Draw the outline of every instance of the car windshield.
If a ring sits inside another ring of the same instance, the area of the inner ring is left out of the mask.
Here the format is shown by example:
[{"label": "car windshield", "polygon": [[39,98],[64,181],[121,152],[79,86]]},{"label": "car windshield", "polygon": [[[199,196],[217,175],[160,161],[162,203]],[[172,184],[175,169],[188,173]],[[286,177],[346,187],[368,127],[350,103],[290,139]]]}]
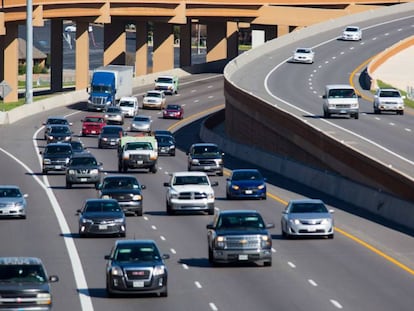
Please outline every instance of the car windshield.
[{"label": "car windshield", "polygon": [[173,139],[171,137],[167,136],[156,136],[156,140],[160,143],[171,143],[171,144],[173,143]]},{"label": "car windshield", "polygon": [[157,80],[158,83],[172,83],[173,81],[173,79],[168,77],[159,77]]},{"label": "car windshield", "polygon": [[143,142],[139,142],[137,143],[127,143],[126,146],[125,150],[152,150],[152,144],[148,142],[147,143]]},{"label": "car windshield", "polygon": [[79,152],[84,150],[84,148],[82,144],[83,143],[77,142],[73,141],[75,142],[71,142],[72,150],[76,152]]},{"label": "car windshield", "polygon": [[18,189],[14,188],[0,188],[0,196],[1,198],[6,197],[20,197],[22,196],[20,191]]},{"label": "car windshield", "polygon": [[155,260],[160,260],[161,257],[157,248],[152,244],[140,244],[138,245],[129,245],[122,246],[115,250],[114,257],[116,261],[126,262],[124,261],[139,261],[143,262],[147,261],[151,262]]},{"label": "car windshield", "polygon": [[76,158],[72,158],[71,163],[72,166],[96,166],[97,164],[97,162],[95,158],[91,157],[78,157]]},{"label": "car windshield", "polygon": [[193,154],[196,155],[218,155],[219,153],[218,147],[216,146],[195,146],[193,150]]},{"label": "car windshield", "polygon": [[138,122],[149,122],[149,118],[143,117],[134,117],[133,121]]},{"label": "car windshield", "polygon": [[118,204],[117,204],[113,202],[105,202],[97,201],[95,202],[88,202],[85,207],[84,210],[84,212],[120,212],[122,211]]},{"label": "car windshield", "polygon": [[102,123],[103,122],[103,118],[97,117],[89,117],[85,118],[84,122],[98,123]]},{"label": "car windshield", "polygon": [[395,90],[384,90],[380,92],[380,97],[397,97],[397,98],[401,97],[401,96],[399,92]]},{"label": "car windshield", "polygon": [[118,134],[122,132],[122,129],[121,128],[105,127],[102,129],[102,133],[107,134]]},{"label": "car windshield", "polygon": [[253,171],[242,171],[240,172],[233,172],[232,176],[232,180],[236,181],[241,180],[261,180],[263,179],[261,174],[259,172]]},{"label": "car windshield", "polygon": [[180,106],[178,105],[167,105],[166,109],[169,110],[180,110]]},{"label": "car windshield", "polygon": [[53,126],[52,128],[51,126],[50,133],[55,134],[60,133],[65,134],[70,133],[70,129],[68,127],[64,126]]},{"label": "car windshield", "polygon": [[327,213],[328,211],[324,204],[320,203],[295,203],[291,205],[290,209],[290,213]]},{"label": "car windshield", "polygon": [[148,97],[152,97],[161,98],[161,93],[157,92],[147,92],[146,96]]},{"label": "car windshield", "polygon": [[177,186],[180,185],[186,185],[190,184],[199,185],[209,185],[208,178],[205,176],[176,176],[173,182],[173,185]]},{"label": "car windshield", "polygon": [[13,283],[17,282],[28,283],[42,283],[46,282],[46,276],[43,269],[40,265],[33,265],[23,264],[21,265],[0,265],[0,282],[5,283]]},{"label": "car windshield", "polygon": [[52,145],[54,146],[48,145],[46,148],[45,153],[62,154],[72,153],[72,151],[71,146],[59,145]]},{"label": "car windshield", "polygon": [[311,50],[307,49],[298,49],[297,48],[296,53],[311,53]]},{"label": "car windshield", "polygon": [[354,27],[347,27],[345,30],[345,31],[350,32],[357,32],[360,30],[358,28]]},{"label": "car windshield", "polygon": [[112,178],[108,179],[105,179],[103,183],[103,188],[106,189],[131,189],[135,188],[135,189],[139,188],[139,184],[136,179],[132,178]]},{"label": "car windshield", "polygon": [[106,111],[106,112],[111,113],[121,113],[121,112],[120,108],[116,107],[108,107]]},{"label": "car windshield", "polygon": [[119,105],[121,106],[119,107],[134,107],[134,102],[132,101],[121,101]]},{"label": "car windshield", "polygon": [[344,88],[346,89],[333,89],[329,90],[328,98],[352,98],[356,97],[355,91],[352,89]]},{"label": "car windshield", "polygon": [[224,215],[219,218],[219,219],[217,223],[217,228],[227,228],[225,229],[232,228],[251,228],[258,229],[265,228],[265,225],[261,217],[257,215]]},{"label": "car windshield", "polygon": [[64,119],[48,119],[46,123],[47,124],[60,124],[65,125],[63,124],[68,124],[68,121]]}]

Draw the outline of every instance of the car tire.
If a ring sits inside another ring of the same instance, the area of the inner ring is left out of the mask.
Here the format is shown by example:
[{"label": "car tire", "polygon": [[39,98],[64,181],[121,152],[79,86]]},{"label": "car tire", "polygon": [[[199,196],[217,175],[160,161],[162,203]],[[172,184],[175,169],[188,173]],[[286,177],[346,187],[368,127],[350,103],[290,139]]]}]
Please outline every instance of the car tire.
[{"label": "car tire", "polygon": [[223,176],[224,174],[223,169],[221,170],[216,174],[219,176]]},{"label": "car tire", "polygon": [[208,215],[214,215],[215,210],[214,207],[213,208],[209,208],[208,211]]},{"label": "car tire", "polygon": [[122,171],[123,173],[127,173],[128,169],[127,164],[126,166],[123,162],[122,164]]},{"label": "car tire", "polygon": [[330,118],[330,113],[326,111],[324,111],[324,117],[326,118]]},{"label": "car tire", "polygon": [[400,112],[399,110],[399,115],[404,115],[404,111],[402,109]]},{"label": "car tire", "polygon": [[42,173],[43,175],[47,175],[48,174],[47,170],[43,169],[42,168]]},{"label": "car tire", "polygon": [[328,239],[333,239],[334,238],[334,234],[330,234],[329,236],[328,234]]},{"label": "car tire", "polygon": [[96,190],[100,189],[99,188],[100,182],[98,182],[94,184],[95,191]]},{"label": "car tire", "polygon": [[66,189],[71,189],[72,187],[72,183],[71,183],[67,181],[66,184]]},{"label": "car tire", "polygon": [[354,115],[354,119],[359,119],[359,113],[355,113]]},{"label": "car tire", "polygon": [[166,211],[168,215],[173,215],[174,213],[174,212],[171,207],[168,203],[167,201],[166,204]]},{"label": "car tire", "polygon": [[139,210],[135,212],[135,215],[138,216],[142,216],[143,215],[143,211],[141,210]]},{"label": "car tire", "polygon": [[214,265],[214,258],[212,249],[209,247],[208,248],[208,260],[210,264]]},{"label": "car tire", "polygon": [[149,170],[150,172],[155,174],[156,172],[157,174],[157,166],[155,163]]},{"label": "car tire", "polygon": [[126,233],[124,232],[123,232],[119,234],[119,236],[125,238],[126,237]]},{"label": "car tire", "polygon": [[164,290],[159,293],[159,297],[168,297],[168,290],[166,287]]},{"label": "car tire", "polygon": [[271,267],[272,265],[272,260],[268,260],[270,261],[265,261],[263,264],[264,267]]}]

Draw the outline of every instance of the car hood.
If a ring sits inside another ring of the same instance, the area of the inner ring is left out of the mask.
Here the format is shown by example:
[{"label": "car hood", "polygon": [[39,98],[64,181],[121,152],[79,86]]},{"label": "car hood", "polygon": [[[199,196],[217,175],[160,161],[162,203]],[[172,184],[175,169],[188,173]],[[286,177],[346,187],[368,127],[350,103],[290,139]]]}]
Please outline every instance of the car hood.
[{"label": "car hood", "polygon": [[173,142],[158,142],[158,145],[159,147],[163,147],[175,145]]},{"label": "car hood", "polygon": [[161,100],[161,98],[157,97],[149,96],[145,96],[143,100],[145,101],[148,100],[155,102],[160,102]]},{"label": "car hood", "polygon": [[159,260],[155,260],[153,261],[130,261],[126,262],[118,261],[113,261],[113,263],[122,268],[152,268],[158,265],[163,265],[165,264],[161,261]]},{"label": "car hood", "polygon": [[114,219],[123,218],[124,216],[125,215],[121,212],[91,212],[87,213],[85,213],[81,216],[84,218],[89,219]]},{"label": "car hood", "polygon": [[222,157],[219,155],[191,155],[191,158],[194,159],[219,159]]},{"label": "car hood", "polygon": [[70,153],[55,153],[51,154],[44,154],[44,158],[50,159],[61,158],[69,158],[73,155]]},{"label": "car hood", "polygon": [[323,219],[332,218],[332,215],[329,213],[292,213],[288,215],[289,220],[290,219]]},{"label": "car hood", "polygon": [[120,194],[128,194],[141,195],[141,193],[142,193],[140,189],[105,189],[101,190],[101,196],[103,195]]},{"label": "car hood", "polygon": [[71,165],[73,166],[69,166],[68,169],[79,170],[86,170],[99,169],[100,166],[96,165]]},{"label": "car hood", "polygon": [[398,97],[379,97],[379,101],[382,102],[388,102],[399,103],[403,103],[403,99]]},{"label": "car hood", "polygon": [[15,204],[20,203],[24,203],[25,201],[24,199],[20,197],[21,198],[15,197],[2,197],[4,198],[0,198],[0,205],[3,204],[9,204],[13,203]]},{"label": "car hood", "polygon": [[261,185],[265,183],[264,182],[263,180],[237,180],[235,181],[231,181],[232,186],[233,185],[236,185],[244,187],[256,187]]},{"label": "car hood", "polygon": [[241,228],[222,229],[218,229],[216,230],[216,234],[220,236],[223,235],[223,236],[234,235],[268,235],[268,230],[266,229],[256,229],[252,228],[240,227]]},{"label": "car hood", "polygon": [[102,132],[100,136],[102,138],[120,138],[120,135],[116,133],[106,133],[102,134]]},{"label": "car hood", "polygon": [[212,193],[213,191],[210,185],[179,185],[177,186],[173,186],[172,189],[178,192],[197,192]]},{"label": "car hood", "polygon": [[6,292],[13,292],[20,293],[24,291],[31,292],[48,292],[50,291],[50,287],[48,283],[46,282],[42,283],[32,282],[0,282],[0,293],[2,294]]}]

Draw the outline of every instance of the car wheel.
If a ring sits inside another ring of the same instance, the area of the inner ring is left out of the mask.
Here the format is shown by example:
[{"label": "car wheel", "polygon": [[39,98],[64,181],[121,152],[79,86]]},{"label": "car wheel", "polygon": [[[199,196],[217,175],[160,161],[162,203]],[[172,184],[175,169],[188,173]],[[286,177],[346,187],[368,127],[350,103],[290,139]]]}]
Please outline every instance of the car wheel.
[{"label": "car wheel", "polygon": [[399,112],[400,115],[404,115],[404,111],[402,110],[400,111]]},{"label": "car wheel", "polygon": [[171,152],[171,156],[175,156],[175,150],[172,154]]},{"label": "car wheel", "polygon": [[143,211],[141,210],[137,210],[135,213],[136,216],[142,216],[143,215]]},{"label": "car wheel", "polygon": [[213,253],[212,249],[209,247],[208,250],[208,259],[211,264],[214,264],[214,260]]},{"label": "car wheel", "polygon": [[324,116],[325,118],[329,118],[330,117],[330,113],[326,111],[324,111]]},{"label": "car wheel", "polygon": [[270,261],[265,261],[263,264],[264,267],[271,267],[272,265],[272,260],[268,260]]},{"label": "car wheel", "polygon": [[174,213],[174,212],[171,207],[168,203],[167,201],[166,204],[166,211],[168,215],[173,215]]},{"label": "car wheel", "polygon": [[99,188],[100,183],[98,182],[94,184],[94,187],[97,191]]},{"label": "car wheel", "polygon": [[219,176],[223,176],[224,172],[223,174],[223,170],[220,170],[217,175]]},{"label": "car wheel", "polygon": [[332,234],[328,235],[329,240],[330,239],[333,239],[334,238],[334,234]]},{"label": "car wheel", "polygon": [[98,149],[102,149],[102,145],[99,141],[98,145]]},{"label": "car wheel", "polygon": [[42,173],[43,175],[47,175],[48,172],[46,171],[48,170],[42,169]]},{"label": "car wheel", "polygon": [[359,119],[359,113],[355,113],[354,116],[355,119]]},{"label": "car wheel", "polygon": [[66,187],[67,189],[71,189],[72,187],[72,183],[68,182],[66,182]]},{"label": "car wheel", "polygon": [[208,215],[214,215],[215,210],[214,207],[213,208],[209,208],[208,213]]},{"label": "car wheel", "polygon": [[160,291],[159,296],[162,297],[168,297],[168,289],[166,288],[161,292]]},{"label": "car wheel", "polygon": [[150,172],[155,174],[157,171],[157,167],[155,163],[150,169]]},{"label": "car wheel", "polygon": [[126,173],[128,170],[127,164],[126,166],[123,162],[122,167],[122,172]]},{"label": "car wheel", "polygon": [[21,217],[20,215],[20,219],[26,219],[26,215],[22,215]]},{"label": "car wheel", "polygon": [[126,233],[124,232],[123,232],[118,235],[121,237],[126,237]]}]

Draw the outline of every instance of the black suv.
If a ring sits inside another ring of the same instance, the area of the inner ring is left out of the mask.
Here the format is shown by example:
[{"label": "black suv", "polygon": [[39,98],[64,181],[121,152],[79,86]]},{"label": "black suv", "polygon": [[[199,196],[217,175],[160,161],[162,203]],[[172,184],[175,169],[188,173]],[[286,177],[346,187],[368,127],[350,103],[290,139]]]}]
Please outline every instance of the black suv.
[{"label": "black suv", "polygon": [[34,310],[45,311],[52,310],[52,297],[49,282],[58,282],[58,276],[48,276],[40,258],[30,257],[0,257],[0,310]]},{"label": "black suv", "polygon": [[97,189],[101,181],[102,163],[97,161],[95,157],[90,153],[82,153],[80,154],[74,154],[71,159],[66,169],[66,188],[71,188],[73,184],[94,184],[96,189]]},{"label": "black suv", "polygon": [[166,155],[175,156],[176,146],[175,139],[172,135],[164,134],[155,134],[155,137],[157,141],[158,147],[158,154],[161,155]]},{"label": "black suv", "polygon": [[212,223],[207,225],[208,233],[208,258],[211,264],[220,263],[225,263],[262,262],[264,266],[272,266],[272,238],[267,229],[274,228],[274,224],[266,224],[258,211],[252,210],[227,210],[217,213]]},{"label": "black suv", "polygon": [[121,137],[126,135],[125,131],[124,131],[122,126],[118,125],[107,125],[102,128],[102,129],[100,134],[98,138],[98,148],[101,149],[103,148],[118,147],[119,143]]},{"label": "black suv", "polygon": [[40,151],[40,155],[41,153],[43,158],[42,161],[42,174],[46,174],[50,171],[65,171],[68,164],[73,154],[72,147],[69,143],[51,143],[47,145],[43,151]]},{"label": "black suv", "polygon": [[70,128],[69,125],[59,125],[53,124],[48,126],[48,130],[46,131],[45,135],[47,142],[47,143],[62,142],[71,142],[73,133]]},{"label": "black suv", "polygon": [[210,143],[197,143],[192,145],[187,153],[188,159],[188,171],[201,171],[217,173],[219,176],[223,176],[223,159],[224,153],[221,152],[216,144]]},{"label": "black suv", "polygon": [[143,212],[143,199],[142,190],[145,189],[145,185],[141,185],[135,176],[131,175],[114,175],[110,176],[106,176],[98,187],[99,191],[99,197],[105,199],[116,199],[123,210],[125,214],[134,214],[137,216],[142,216]]}]

